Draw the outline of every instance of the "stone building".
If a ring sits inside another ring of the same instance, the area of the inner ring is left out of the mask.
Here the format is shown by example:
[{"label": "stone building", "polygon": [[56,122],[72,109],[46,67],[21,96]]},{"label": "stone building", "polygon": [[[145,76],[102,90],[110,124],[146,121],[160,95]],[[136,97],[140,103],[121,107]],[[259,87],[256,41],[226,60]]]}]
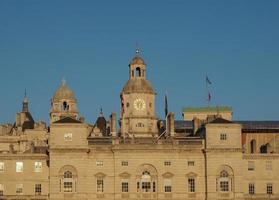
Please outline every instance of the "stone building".
[{"label": "stone building", "polygon": [[196,199],[202,200],[231,199],[279,199],[279,121],[234,121],[232,108],[228,107],[187,108],[182,110],[184,120],[174,120],[174,113],[168,113],[165,120],[158,119],[155,110],[155,91],[150,82],[146,79],[147,71],[146,64],[137,51],[136,55],[129,64],[129,79],[120,93],[121,110],[120,123],[118,129],[116,113],[111,113],[109,119],[105,119],[102,111],[94,124],[85,123],[85,119],[79,116],[77,100],[72,91],[64,81],[51,99],[50,118],[49,127],[43,122],[35,122],[28,108],[28,97],[24,97],[22,111],[16,114],[16,122],[12,124],[4,124],[0,126],[0,199],[36,199],[45,200],[76,199],[80,200],[101,199],[115,200],[122,199],[171,199],[175,200]]}]

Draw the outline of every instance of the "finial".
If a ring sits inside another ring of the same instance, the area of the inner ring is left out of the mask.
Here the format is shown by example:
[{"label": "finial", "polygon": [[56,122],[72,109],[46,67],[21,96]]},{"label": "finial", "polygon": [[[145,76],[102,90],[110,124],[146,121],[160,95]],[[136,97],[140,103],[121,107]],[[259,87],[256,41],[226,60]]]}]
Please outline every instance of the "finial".
[{"label": "finial", "polygon": [[100,117],[103,117],[103,110],[101,106],[100,109]]},{"label": "finial", "polygon": [[25,89],[24,93],[24,97],[23,101],[24,103],[28,103],[28,100],[26,88]]},{"label": "finial", "polygon": [[138,46],[138,42],[136,42],[136,56],[139,56],[140,54],[140,48]]},{"label": "finial", "polygon": [[62,81],[62,86],[65,86],[66,84],[66,80],[63,76]]}]

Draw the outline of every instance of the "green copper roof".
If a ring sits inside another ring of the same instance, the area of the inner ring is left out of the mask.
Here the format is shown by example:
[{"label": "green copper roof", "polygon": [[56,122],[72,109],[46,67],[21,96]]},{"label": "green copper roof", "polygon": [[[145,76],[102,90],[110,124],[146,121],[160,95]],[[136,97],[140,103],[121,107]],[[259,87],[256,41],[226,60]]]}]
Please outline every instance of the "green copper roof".
[{"label": "green copper roof", "polygon": [[208,107],[184,107],[182,110],[183,114],[185,112],[218,112],[216,111],[223,112],[232,112],[232,107],[226,106],[210,106]]}]

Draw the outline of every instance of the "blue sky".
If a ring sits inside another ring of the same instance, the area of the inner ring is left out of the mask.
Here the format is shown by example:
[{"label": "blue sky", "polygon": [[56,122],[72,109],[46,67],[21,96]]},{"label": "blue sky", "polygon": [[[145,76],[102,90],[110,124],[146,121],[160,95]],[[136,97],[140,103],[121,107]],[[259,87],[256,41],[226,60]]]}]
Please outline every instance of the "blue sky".
[{"label": "blue sky", "polygon": [[152,1],[145,0],[139,1],[130,0],[116,1],[73,1],[1,0],[0,5],[0,86],[1,91],[0,104],[0,123],[14,122],[16,112],[20,111],[25,87],[30,100],[30,109],[35,119],[49,122],[50,99],[64,76],[77,98],[80,115],[85,116],[87,122],[94,123],[101,105],[107,118],[111,112],[120,112],[120,92],[128,78],[128,65],[135,52],[136,43],[138,43],[143,57],[147,64],[147,76],[157,92],[156,105],[157,114],[161,118],[164,112],[164,93],[168,92],[169,110],[175,112],[176,119],[181,119],[181,109],[185,106],[206,106],[205,74],[207,73],[211,81],[212,105],[228,105],[234,108],[234,120],[279,120],[279,85],[278,81],[279,67],[279,28],[278,24],[279,14],[279,1],[274,0],[264,1],[249,0],[222,1],[184,1],[180,0]]}]

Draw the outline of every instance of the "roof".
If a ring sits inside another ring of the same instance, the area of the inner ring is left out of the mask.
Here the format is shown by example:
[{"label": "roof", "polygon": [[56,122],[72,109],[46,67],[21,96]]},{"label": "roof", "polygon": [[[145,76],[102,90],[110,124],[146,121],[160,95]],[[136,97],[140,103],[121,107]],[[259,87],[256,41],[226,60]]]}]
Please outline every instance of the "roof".
[{"label": "roof", "polygon": [[54,122],[54,123],[58,124],[59,123],[82,123],[82,122],[76,119],[69,117],[65,117],[59,120]]},{"label": "roof", "polygon": [[217,118],[212,121],[208,123],[210,124],[231,124],[234,122],[221,118]]},{"label": "roof", "polygon": [[233,111],[232,107],[226,106],[210,106],[206,107],[184,107],[182,110],[182,112],[231,112]]},{"label": "roof", "polygon": [[74,94],[71,89],[67,86],[65,81],[62,81],[62,82],[61,86],[57,89],[55,93],[54,92],[53,100],[57,100],[66,99],[76,100],[75,96],[74,95]]},{"label": "roof", "polygon": [[122,92],[127,93],[149,93],[153,94],[155,93],[152,86],[149,81],[145,79],[133,78],[131,79],[129,79],[125,85],[122,90]]},{"label": "roof", "polygon": [[145,63],[143,59],[143,58],[140,57],[140,56],[136,56],[131,60],[130,65],[137,65],[135,64],[145,65]]},{"label": "roof", "polygon": [[234,123],[238,123],[241,124],[243,129],[279,129],[279,121],[234,121]]}]

